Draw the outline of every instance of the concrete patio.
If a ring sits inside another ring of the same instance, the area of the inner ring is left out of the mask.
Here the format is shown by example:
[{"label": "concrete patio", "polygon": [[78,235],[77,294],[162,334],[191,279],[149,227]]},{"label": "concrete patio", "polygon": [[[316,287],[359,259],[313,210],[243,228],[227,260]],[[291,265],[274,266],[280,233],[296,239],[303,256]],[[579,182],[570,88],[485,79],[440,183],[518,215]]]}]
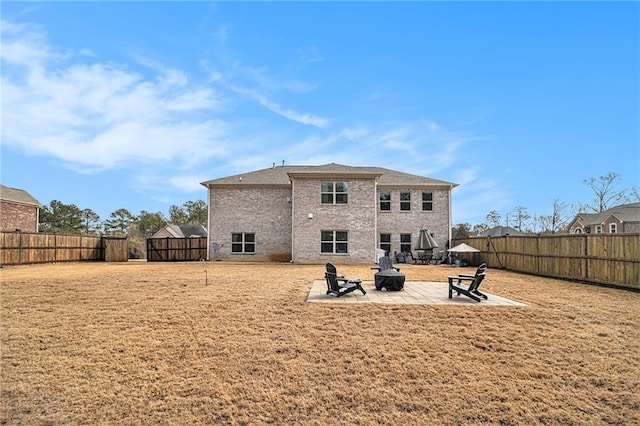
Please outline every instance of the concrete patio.
[{"label": "concrete patio", "polygon": [[526,306],[526,304],[501,297],[483,291],[489,298],[478,303],[462,295],[458,296],[454,293],[453,299],[448,299],[448,284],[444,282],[431,282],[421,281],[405,282],[403,291],[395,292],[377,291],[373,281],[363,281],[362,286],[368,294],[364,295],[358,290],[339,298],[326,294],[327,286],[325,280],[314,280],[312,287],[307,298],[308,303],[331,303],[354,304],[366,303],[381,304],[421,304],[495,306],[515,306],[519,307]]}]

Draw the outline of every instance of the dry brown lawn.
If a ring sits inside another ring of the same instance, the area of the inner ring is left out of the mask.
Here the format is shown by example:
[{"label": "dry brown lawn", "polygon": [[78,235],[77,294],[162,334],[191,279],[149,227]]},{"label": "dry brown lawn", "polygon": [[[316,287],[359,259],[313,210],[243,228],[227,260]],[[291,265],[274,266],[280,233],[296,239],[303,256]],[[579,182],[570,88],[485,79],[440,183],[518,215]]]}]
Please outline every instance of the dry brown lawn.
[{"label": "dry brown lawn", "polygon": [[[470,305],[424,305],[314,304],[304,302],[314,279],[323,278],[323,265],[204,263],[128,263],[83,263],[11,267],[0,270],[2,370],[0,424],[24,424],[378,424],[640,424],[640,294],[494,270],[490,269],[483,290],[526,303],[526,307],[485,307]],[[446,276],[457,271],[446,266],[404,266],[407,280],[446,281]],[[373,274],[368,265],[339,265],[339,273],[367,277]]]}]

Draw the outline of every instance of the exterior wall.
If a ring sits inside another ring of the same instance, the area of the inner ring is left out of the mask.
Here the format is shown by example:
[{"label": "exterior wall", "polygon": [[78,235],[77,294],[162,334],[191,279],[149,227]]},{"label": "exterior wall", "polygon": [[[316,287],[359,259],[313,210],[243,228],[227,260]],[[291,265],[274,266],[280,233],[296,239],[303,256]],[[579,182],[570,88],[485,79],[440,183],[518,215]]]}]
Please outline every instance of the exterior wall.
[{"label": "exterior wall", "polygon": [[3,201],[0,204],[0,231],[7,232],[12,232],[19,230],[22,232],[32,232],[34,233],[38,231],[38,207],[30,205],[14,203]]},{"label": "exterior wall", "polygon": [[640,222],[627,222],[623,223],[622,228],[619,232],[626,233],[640,233]]},{"label": "exterior wall", "polygon": [[[420,229],[424,227],[434,234],[435,239],[439,246],[438,250],[446,250],[446,246],[449,236],[449,205],[450,190],[436,190],[428,188],[394,189],[379,186],[377,191],[391,191],[391,211],[380,211],[378,197],[376,194],[376,205],[378,221],[376,240],[376,247],[379,247],[379,234],[384,233],[391,234],[391,255],[400,251],[400,234],[411,234],[411,245],[413,253],[419,236]],[[411,211],[400,211],[400,192],[411,192]],[[433,211],[422,211],[422,192],[433,192]]]},{"label": "exterior wall", "polygon": [[616,228],[616,233],[623,233],[622,224],[620,220],[613,216],[608,216],[605,220],[602,225],[602,231],[605,235],[610,233],[610,224],[615,224]]},{"label": "exterior wall", "polygon": [[[209,207],[210,211],[209,228],[209,259],[214,260],[261,261],[287,260],[291,259],[291,190],[287,188],[261,188],[215,187],[210,189]],[[232,233],[254,233],[256,238],[255,245],[255,254],[236,254],[231,252],[231,243]],[[212,246],[216,243],[223,246],[215,253]]]},{"label": "exterior wall", "polygon": [[[295,179],[293,185],[293,237],[294,242],[293,251],[293,261],[299,263],[370,263],[374,261],[376,242],[376,195],[374,179],[345,179],[337,178],[331,179]],[[322,230],[343,230],[348,231],[348,254],[321,254],[321,234]],[[348,181],[348,204],[321,204],[321,181]],[[314,218],[309,218],[310,213]]]},{"label": "exterior wall", "polygon": [[166,229],[167,228],[162,228],[162,229],[155,233],[151,238],[174,238],[174,236],[169,233]]}]

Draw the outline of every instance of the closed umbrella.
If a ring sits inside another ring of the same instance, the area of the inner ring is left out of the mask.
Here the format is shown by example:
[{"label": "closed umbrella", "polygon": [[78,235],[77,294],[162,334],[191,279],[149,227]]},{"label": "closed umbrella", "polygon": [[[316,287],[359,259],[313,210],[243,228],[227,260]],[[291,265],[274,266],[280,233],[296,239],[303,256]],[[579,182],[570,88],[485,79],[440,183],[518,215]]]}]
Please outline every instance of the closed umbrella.
[{"label": "closed umbrella", "polygon": [[438,248],[439,246],[429,230],[422,228],[420,231],[418,240],[415,249],[423,252],[419,260],[422,263],[427,263],[427,252],[431,252],[434,248]]}]

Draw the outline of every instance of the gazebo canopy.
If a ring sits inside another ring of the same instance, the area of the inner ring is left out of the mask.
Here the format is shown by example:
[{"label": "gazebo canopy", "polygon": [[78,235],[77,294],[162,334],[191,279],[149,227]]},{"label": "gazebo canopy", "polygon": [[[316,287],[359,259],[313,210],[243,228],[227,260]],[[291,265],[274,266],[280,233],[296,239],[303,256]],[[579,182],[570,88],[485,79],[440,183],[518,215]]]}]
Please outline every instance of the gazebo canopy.
[{"label": "gazebo canopy", "polygon": [[450,249],[449,248],[449,252],[460,253],[467,253],[480,252],[480,250],[468,245],[464,243],[461,243]]}]

